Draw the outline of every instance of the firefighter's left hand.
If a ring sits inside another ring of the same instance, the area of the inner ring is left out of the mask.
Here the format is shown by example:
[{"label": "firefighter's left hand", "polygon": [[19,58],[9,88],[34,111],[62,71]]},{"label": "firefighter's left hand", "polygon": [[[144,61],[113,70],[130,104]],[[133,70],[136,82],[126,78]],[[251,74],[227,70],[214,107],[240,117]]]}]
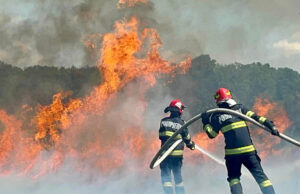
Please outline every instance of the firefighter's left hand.
[{"label": "firefighter's left hand", "polygon": [[279,133],[276,127],[274,127],[276,126],[272,127],[271,131],[272,135],[279,136]]},{"label": "firefighter's left hand", "polygon": [[192,140],[188,145],[187,143],[187,147],[192,150],[196,149],[195,148],[195,144]]}]

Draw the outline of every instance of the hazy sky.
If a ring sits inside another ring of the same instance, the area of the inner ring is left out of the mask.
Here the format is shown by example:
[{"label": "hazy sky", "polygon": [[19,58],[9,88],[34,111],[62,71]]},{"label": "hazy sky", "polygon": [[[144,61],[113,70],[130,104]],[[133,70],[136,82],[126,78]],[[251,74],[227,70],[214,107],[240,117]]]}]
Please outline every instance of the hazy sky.
[{"label": "hazy sky", "polygon": [[114,20],[116,21],[134,14],[142,21],[143,25],[157,29],[162,40],[163,44],[161,51],[164,57],[171,60],[176,60],[187,53],[193,57],[203,54],[208,54],[219,63],[226,64],[237,62],[245,64],[255,62],[269,63],[275,67],[289,67],[300,72],[300,0],[256,0],[248,1],[244,0],[238,1],[220,0],[216,1],[210,0],[152,0],[146,5],[139,5],[133,8],[119,10],[116,5],[118,1],[114,0],[62,0],[58,1],[52,0],[0,0],[0,60],[17,66],[44,65],[69,67],[73,65],[78,66],[93,65],[95,61],[84,47],[84,42],[90,34],[112,32]]}]

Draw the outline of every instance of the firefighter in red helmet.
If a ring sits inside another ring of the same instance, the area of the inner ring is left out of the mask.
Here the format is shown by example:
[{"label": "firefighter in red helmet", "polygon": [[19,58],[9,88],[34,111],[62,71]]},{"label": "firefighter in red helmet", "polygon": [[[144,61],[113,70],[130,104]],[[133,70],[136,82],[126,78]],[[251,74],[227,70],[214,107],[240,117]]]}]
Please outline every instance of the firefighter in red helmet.
[{"label": "firefighter in red helmet", "polygon": [[[215,113],[211,114],[203,114],[202,121],[205,131],[210,138],[215,138],[218,134],[220,130],[223,134],[225,139],[225,157],[228,176],[227,180],[228,180],[232,194],[243,194],[241,183],[240,184],[241,168],[242,164],[249,170],[259,185],[263,194],[274,194],[275,192],[271,182],[263,171],[260,161],[261,161],[253,144],[250,136],[249,129],[245,121],[236,116],[223,113]],[[266,118],[258,115],[254,112],[246,108],[241,104],[237,104],[229,90],[225,88],[219,88],[216,93],[215,96],[216,103],[219,108],[226,108],[240,112],[254,119],[269,128],[273,135],[278,135],[278,132],[273,123]]]},{"label": "firefighter in red helmet", "polygon": [[[185,143],[187,147],[194,151],[195,147],[195,143],[192,140],[187,128],[182,131],[182,133],[178,135],[175,141],[182,138],[183,142],[180,143],[168,156],[160,165],[162,183],[165,194],[173,194],[173,187],[171,173],[172,171],[174,178],[175,186],[175,190],[176,194],[185,194],[184,187],[182,178],[181,171],[183,157],[184,143]],[[170,112],[169,116],[162,119],[160,123],[159,134],[159,138],[161,141],[161,146],[165,143],[169,137],[173,135],[176,130],[180,129],[184,122],[181,116],[185,107],[183,103],[178,99],[174,99],[176,100],[172,100],[169,106],[165,108],[164,112],[166,113]]]}]

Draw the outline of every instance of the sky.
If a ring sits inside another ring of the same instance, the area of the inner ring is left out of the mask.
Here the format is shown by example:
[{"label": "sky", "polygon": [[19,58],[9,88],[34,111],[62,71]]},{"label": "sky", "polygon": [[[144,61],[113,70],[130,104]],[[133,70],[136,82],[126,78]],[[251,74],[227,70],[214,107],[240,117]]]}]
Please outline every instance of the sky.
[{"label": "sky", "polygon": [[288,67],[300,72],[300,0],[256,0],[248,1],[244,0],[238,1],[220,0],[216,1],[208,0],[189,0],[184,2],[179,0],[148,0],[147,4],[141,3],[134,7],[125,9],[117,9],[117,0],[62,0],[58,1],[44,0],[13,0],[9,1],[0,0],[0,60],[19,67],[26,67],[34,65],[42,65],[64,67],[74,66],[79,67],[95,65],[97,60],[93,58],[84,44],[90,35],[107,33],[112,31],[114,22],[134,15],[139,18],[143,26],[157,29],[163,44],[160,50],[165,59],[176,62],[188,55],[194,57],[204,54],[208,54],[220,64],[242,63],[247,64],[255,62],[268,63],[273,67]]}]

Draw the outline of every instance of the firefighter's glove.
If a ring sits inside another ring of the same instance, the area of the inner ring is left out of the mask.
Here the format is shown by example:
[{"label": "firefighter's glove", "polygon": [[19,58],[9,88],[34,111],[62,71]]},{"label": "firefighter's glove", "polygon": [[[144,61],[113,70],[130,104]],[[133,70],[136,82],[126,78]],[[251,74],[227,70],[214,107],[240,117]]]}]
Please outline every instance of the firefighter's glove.
[{"label": "firefighter's glove", "polygon": [[190,141],[188,145],[187,143],[187,147],[192,150],[196,149],[195,148],[195,143],[192,141]]},{"label": "firefighter's glove", "polygon": [[204,114],[203,112],[201,116],[203,125],[209,124],[209,116],[211,116],[207,113],[205,111]]},{"label": "firefighter's glove", "polygon": [[272,135],[279,136],[279,133],[276,127],[275,126],[273,121],[270,121],[266,123],[268,128],[269,128]]},{"label": "firefighter's glove", "polygon": [[279,133],[276,127],[274,125],[271,129],[271,131],[272,135],[279,136]]}]

